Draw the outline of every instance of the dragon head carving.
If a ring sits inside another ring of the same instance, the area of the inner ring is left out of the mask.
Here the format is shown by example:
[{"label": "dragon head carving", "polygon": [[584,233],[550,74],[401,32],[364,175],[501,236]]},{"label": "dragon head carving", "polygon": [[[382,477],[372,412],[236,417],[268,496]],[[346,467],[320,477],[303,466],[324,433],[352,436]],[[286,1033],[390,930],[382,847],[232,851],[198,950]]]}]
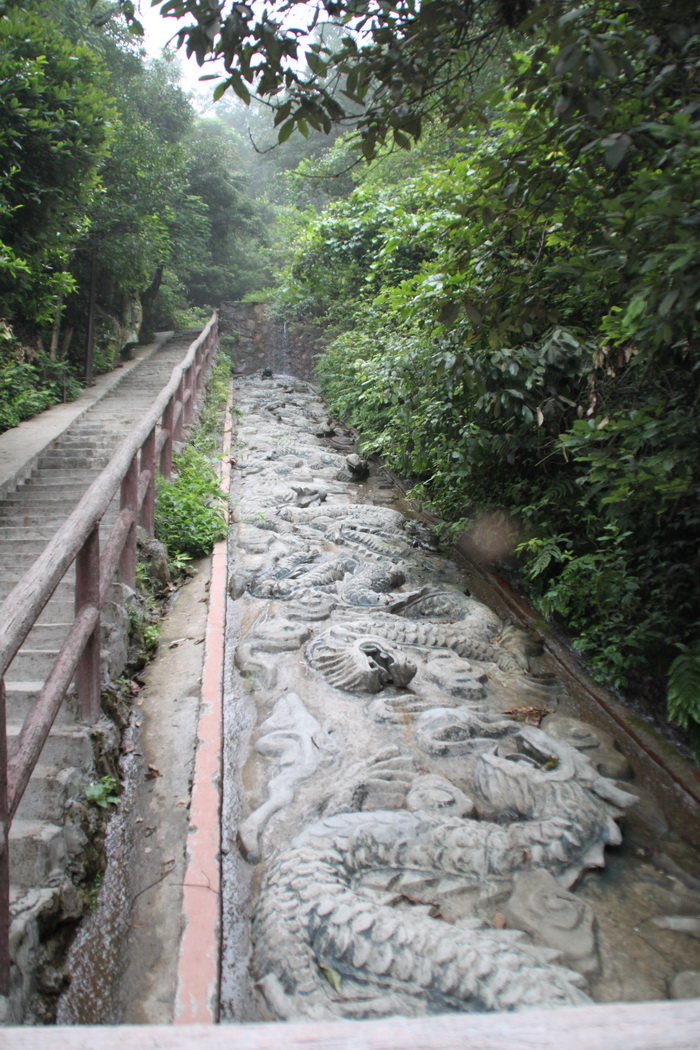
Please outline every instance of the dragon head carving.
[{"label": "dragon head carving", "polygon": [[369,635],[356,635],[342,627],[334,626],[320,636],[306,648],[306,656],[311,666],[317,670],[335,687],[342,690],[375,694],[389,684],[405,687],[416,674],[417,666],[398,649],[388,645],[385,639]]}]

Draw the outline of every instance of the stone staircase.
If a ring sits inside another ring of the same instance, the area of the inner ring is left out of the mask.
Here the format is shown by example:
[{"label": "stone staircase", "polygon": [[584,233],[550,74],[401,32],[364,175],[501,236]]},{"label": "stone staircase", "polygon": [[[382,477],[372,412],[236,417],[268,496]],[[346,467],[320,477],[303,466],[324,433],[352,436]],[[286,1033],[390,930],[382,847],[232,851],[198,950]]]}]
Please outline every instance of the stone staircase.
[{"label": "stone staircase", "polygon": [[[94,728],[81,723],[75,697],[69,693],[59,713],[13,823],[10,838],[10,868],[13,921],[9,941],[14,962],[8,1022],[22,1023],[33,989],[32,962],[38,946],[37,924],[71,883],[70,874],[80,870],[79,856],[87,841],[80,819],[84,786],[96,778],[93,742]],[[21,579],[133,427],[138,423],[169,379],[173,368],[183,359],[195,335],[187,333],[160,345],[119,381],[40,454],[31,471],[14,489],[0,498],[0,607],[16,583]],[[12,747],[25,716],[49,672],[72,623],[74,607],[74,569],[61,582],[6,673],[8,749]],[[103,679],[117,678],[123,667],[128,621],[122,584],[114,584],[112,599],[103,611],[102,638]],[[102,548],[118,512],[118,494],[100,526]],[[114,738],[113,727],[98,727]]]}]

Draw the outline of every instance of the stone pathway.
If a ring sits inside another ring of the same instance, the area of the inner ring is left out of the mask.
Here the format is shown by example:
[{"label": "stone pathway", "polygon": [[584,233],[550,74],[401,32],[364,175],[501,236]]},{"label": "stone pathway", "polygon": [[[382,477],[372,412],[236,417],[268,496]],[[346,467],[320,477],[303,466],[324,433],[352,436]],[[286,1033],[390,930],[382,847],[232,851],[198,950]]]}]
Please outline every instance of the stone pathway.
[{"label": "stone pathway", "polygon": [[[137,360],[102,378],[73,404],[59,406],[0,436],[0,604],[25,574],[136,423],[142,419],[195,338],[191,332],[138,351]],[[107,717],[90,727],[81,720],[74,695],[69,694],[60,710],[9,832],[12,918],[11,949],[14,964],[8,1020],[18,1022],[32,1016],[40,928],[49,929],[61,919],[76,924],[84,906],[73,884],[85,876],[84,855],[95,816],[85,801],[85,786],[100,779],[94,753],[118,750],[119,732]],[[7,738],[11,747],[64,642],[74,616],[74,571],[72,567],[59,585],[7,671]],[[103,681],[117,680],[126,661],[129,619],[126,605],[130,592],[116,583],[103,613],[101,647]],[[52,997],[61,988],[62,974],[49,966],[41,988]],[[102,547],[118,513],[118,494],[100,524]]]},{"label": "stone pathway", "polygon": [[428,529],[407,515],[388,479],[353,456],[350,436],[333,427],[314,389],[285,376],[236,380],[240,419],[234,441],[236,521],[231,537],[228,678],[225,706],[222,1019],[230,1021],[357,1018],[694,996],[700,994],[700,886],[697,854],[672,830],[669,815],[641,782],[609,734],[581,719],[563,684],[547,668],[536,640],[467,594],[465,568],[437,550]]}]

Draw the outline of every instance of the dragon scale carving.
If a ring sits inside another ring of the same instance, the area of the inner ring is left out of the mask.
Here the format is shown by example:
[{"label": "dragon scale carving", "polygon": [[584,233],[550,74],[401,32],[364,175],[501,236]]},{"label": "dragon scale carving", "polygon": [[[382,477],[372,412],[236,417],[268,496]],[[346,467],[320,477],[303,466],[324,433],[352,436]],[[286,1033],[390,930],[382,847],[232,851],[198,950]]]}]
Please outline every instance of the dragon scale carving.
[{"label": "dragon scale carving", "polygon": [[[397,1011],[413,1013],[429,1010],[494,1010],[535,1005],[577,1004],[587,1001],[580,975],[556,964],[557,952],[531,946],[519,932],[491,929],[474,920],[450,925],[416,910],[390,907],[363,893],[362,874],[379,869],[395,873],[398,881],[408,873],[423,873],[471,880],[482,893],[510,879],[517,871],[548,869],[565,888],[572,884],[584,868],[603,864],[603,847],[622,838],[614,819],[632,798],[584,767],[586,761],[558,746],[565,768],[551,772],[492,752],[478,756],[473,783],[477,804],[483,813],[506,808],[516,818],[509,824],[442,816],[436,812],[372,811],[333,815],[309,827],[273,861],[264,880],[255,917],[256,966],[261,987],[273,1011],[281,1017],[374,1016]],[[522,731],[521,747],[550,751],[546,733]],[[330,969],[337,977],[335,989],[324,976]],[[587,784],[575,776],[582,771]]]}]

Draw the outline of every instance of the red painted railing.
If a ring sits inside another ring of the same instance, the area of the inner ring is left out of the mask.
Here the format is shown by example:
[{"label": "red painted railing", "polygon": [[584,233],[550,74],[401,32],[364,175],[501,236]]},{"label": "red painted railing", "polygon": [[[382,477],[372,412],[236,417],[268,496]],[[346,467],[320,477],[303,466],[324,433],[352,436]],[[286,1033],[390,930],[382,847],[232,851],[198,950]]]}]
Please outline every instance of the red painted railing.
[{"label": "red painted railing", "polygon": [[[100,712],[100,614],[115,576],[132,587],[135,581],[137,524],[153,534],[156,462],[165,477],[171,474],[173,441],[181,438],[184,427],[192,422],[197,398],[218,342],[218,317],[216,313],[192,345],[145,417],[118,450],[29,570],[13,589],[0,609],[0,994],[7,994],[9,986],[9,832],[11,823],[71,682],[75,681],[82,717],[89,725],[96,721]],[[23,724],[18,739],[8,754],[7,745],[4,675],[58,585],[74,562],[76,569],[74,621],[52,669]],[[99,523],[121,485],[120,511],[104,549],[100,552]]]}]

